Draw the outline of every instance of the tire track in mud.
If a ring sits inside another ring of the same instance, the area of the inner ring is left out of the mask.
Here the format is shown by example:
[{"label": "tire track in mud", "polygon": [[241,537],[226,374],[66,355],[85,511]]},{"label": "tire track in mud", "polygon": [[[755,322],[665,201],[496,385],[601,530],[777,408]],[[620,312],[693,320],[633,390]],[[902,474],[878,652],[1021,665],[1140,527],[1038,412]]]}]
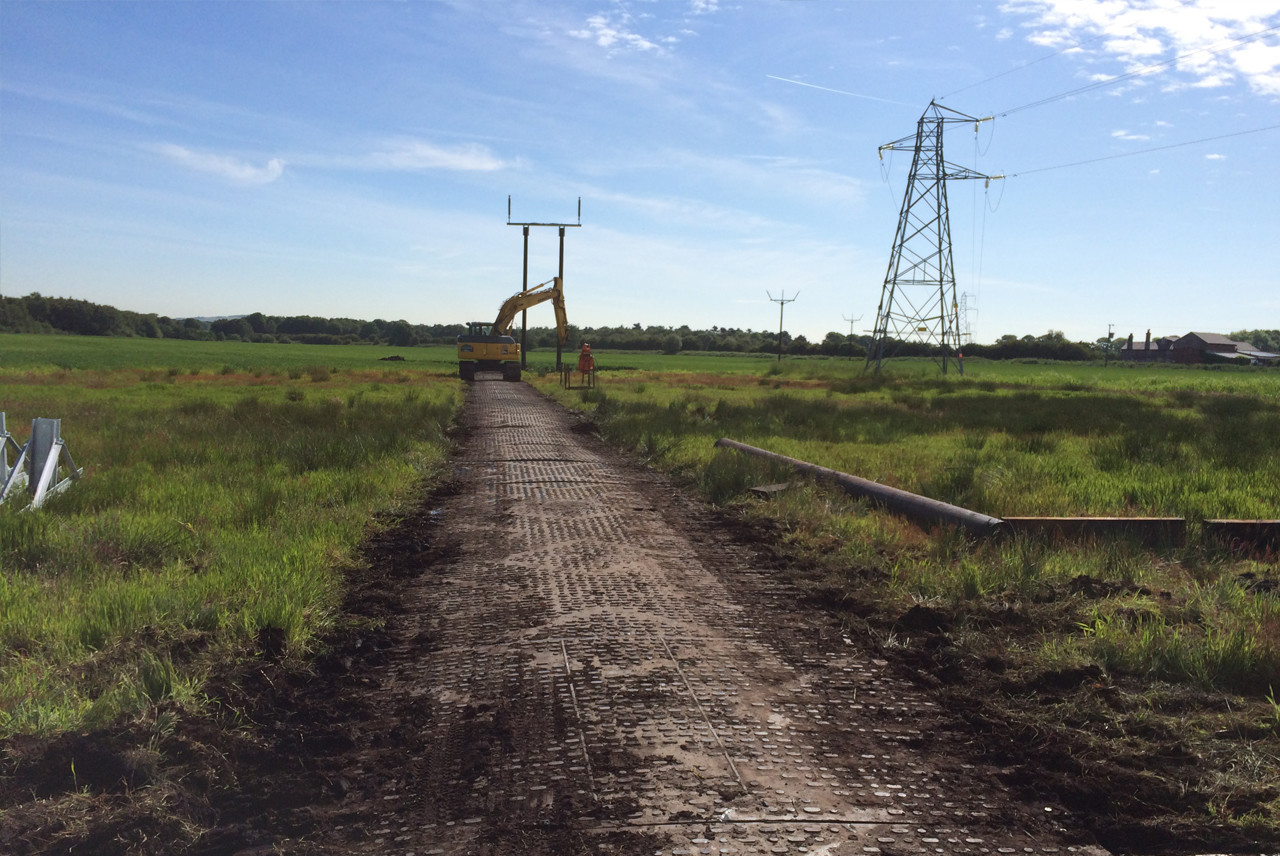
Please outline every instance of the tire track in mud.
[{"label": "tire track in mud", "polygon": [[530,853],[1103,854],[1073,839],[1059,826],[1060,808],[1017,804],[994,783],[994,771],[967,764],[934,738],[947,718],[924,693],[894,676],[819,616],[803,611],[800,597],[663,480],[574,429],[573,417],[522,383],[472,383],[462,417],[465,441],[454,461],[457,489],[433,514],[451,541],[449,556],[405,580],[401,607],[391,618],[380,665],[361,676],[363,701],[382,721],[349,726],[358,747],[345,762],[344,799],[322,824],[329,847],[340,841],[342,852],[397,854]]}]

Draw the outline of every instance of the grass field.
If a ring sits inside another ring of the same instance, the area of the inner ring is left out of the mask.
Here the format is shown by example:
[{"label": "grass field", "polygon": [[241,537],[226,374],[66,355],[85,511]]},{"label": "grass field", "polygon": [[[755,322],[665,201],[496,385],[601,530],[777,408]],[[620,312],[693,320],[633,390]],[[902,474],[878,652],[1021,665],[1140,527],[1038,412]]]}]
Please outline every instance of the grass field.
[{"label": "grass field", "polygon": [[447,451],[445,431],[461,398],[452,360],[431,360],[410,348],[405,362],[379,363],[387,349],[3,335],[0,340],[0,408],[22,441],[33,416],[61,418],[63,437],[85,477],[38,512],[24,512],[17,501],[0,507],[0,733],[47,733],[100,725],[168,699],[197,701],[205,664],[258,648],[302,652],[333,620],[342,598],[342,573],[378,514],[393,509],[417,486],[436,475]]},{"label": "grass field", "polygon": [[[607,436],[697,485],[715,503],[741,503],[747,486],[791,476],[712,445],[723,436],[996,516],[1056,515],[1185,516],[1193,523],[1209,518],[1280,519],[1280,372],[1251,370],[1205,371],[1180,368],[1014,364],[969,361],[966,375],[943,377],[930,362],[898,362],[884,378],[866,376],[848,360],[767,362],[757,374],[639,370],[604,375],[597,390],[564,391],[548,376],[539,382],[570,405],[591,410]],[[1125,544],[1046,550],[1034,545],[972,545],[945,540],[942,549],[886,514],[848,514],[850,501],[815,488],[780,500],[772,507],[802,548],[826,555],[832,565],[884,572],[900,602],[941,597],[951,603],[1012,592],[1026,598],[1039,586],[1061,584],[1083,575],[1175,590],[1188,605],[1196,633],[1159,623],[1166,612],[1153,600],[1133,635],[1106,612],[1079,618],[1092,629],[1077,641],[1104,653],[1109,662],[1242,687],[1261,695],[1280,682],[1280,614],[1273,599],[1246,599],[1248,610],[1221,580],[1268,571],[1269,561],[1226,557],[1194,541],[1177,555],[1158,555]],[[1250,637],[1249,665],[1211,668],[1212,655],[1172,653],[1197,638],[1210,645],[1244,634]],[[1148,652],[1141,656],[1111,650],[1126,639]]]},{"label": "grass field", "polygon": [[[586,406],[603,409],[611,436],[630,446],[663,452],[674,466],[705,466],[715,455],[710,441],[724,436],[998,516],[1041,515],[1181,515],[1193,518],[1280,517],[1280,372],[1258,370],[1194,370],[1168,366],[1142,368],[1060,364],[1009,364],[969,360],[966,376],[941,376],[931,362],[898,363],[883,379],[864,375],[861,363],[836,360],[796,360],[780,363],[737,357],[728,373],[706,358],[701,371],[641,369],[602,373],[600,391],[586,396]],[[616,358],[638,363],[655,357],[628,354]],[[580,407],[584,402],[580,393],[561,397]]]},{"label": "grass field", "polygon": [[450,347],[404,348],[358,345],[334,346],[281,345],[238,342],[212,342],[139,338],[107,340],[99,337],[4,334],[0,337],[0,371],[22,370],[45,374],[58,371],[107,371],[118,370],[198,372],[206,373],[233,372],[275,374],[318,367],[370,370],[384,357],[401,356],[405,360],[388,365],[448,372],[456,371],[456,350]]},{"label": "grass field", "polygon": [[[666,471],[754,530],[802,577],[812,596],[877,648],[902,653],[945,684],[963,674],[954,709],[1008,724],[1013,742],[1058,747],[1076,776],[1100,776],[1132,790],[1137,813],[1158,804],[1192,819],[1280,836],[1280,591],[1275,555],[1235,556],[1198,540],[1198,521],[1213,517],[1280,518],[1280,371],[966,361],[966,374],[942,376],[928,361],[894,361],[880,378],[863,375],[861,361],[740,355],[601,353],[599,387],[590,391],[560,389],[551,352],[536,352],[526,380],[591,417],[605,437]],[[0,506],[0,736],[93,728],[173,702],[198,705],[207,664],[260,651],[304,654],[339,616],[344,576],[371,528],[436,476],[447,452],[446,429],[462,397],[453,349],[298,346],[0,335],[0,408],[21,440],[33,416],[56,417],[85,478],[37,514]],[[955,533],[926,531],[825,487],[805,483],[767,503],[749,497],[747,487],[794,477],[711,445],[721,435],[992,514],[1180,515],[1192,523],[1188,546],[1156,552],[1131,543],[971,542]]]}]

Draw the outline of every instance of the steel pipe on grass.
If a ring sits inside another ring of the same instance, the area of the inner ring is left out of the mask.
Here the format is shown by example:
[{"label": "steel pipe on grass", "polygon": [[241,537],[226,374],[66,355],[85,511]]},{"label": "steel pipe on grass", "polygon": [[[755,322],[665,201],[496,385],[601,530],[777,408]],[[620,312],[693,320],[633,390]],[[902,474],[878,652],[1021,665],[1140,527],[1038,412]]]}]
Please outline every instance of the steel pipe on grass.
[{"label": "steel pipe on grass", "polygon": [[851,495],[865,498],[883,507],[922,523],[958,526],[976,535],[991,536],[1001,531],[1003,520],[828,468],[785,456],[722,437],[714,445],[790,466],[798,472],[810,475],[818,480],[834,483]]}]

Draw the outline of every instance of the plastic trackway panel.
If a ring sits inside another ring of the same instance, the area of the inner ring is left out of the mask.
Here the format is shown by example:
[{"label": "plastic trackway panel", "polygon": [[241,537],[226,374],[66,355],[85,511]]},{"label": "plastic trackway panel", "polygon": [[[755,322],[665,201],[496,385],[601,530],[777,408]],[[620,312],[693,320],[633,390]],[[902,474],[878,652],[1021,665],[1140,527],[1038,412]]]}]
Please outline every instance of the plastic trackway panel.
[{"label": "plastic trackway panel", "polygon": [[572,431],[567,416],[521,383],[475,383],[468,404],[469,444],[456,462],[465,487],[442,512],[461,542],[458,559],[427,574],[410,593],[417,614],[397,630],[403,640],[431,640],[431,654],[399,661],[378,691],[420,701],[429,733],[421,757],[407,758],[405,776],[386,792],[380,821],[350,831],[367,853],[475,853],[494,828],[564,824],[601,836],[600,853],[619,831],[648,833],[655,853],[962,854],[1051,854],[1079,849],[1007,828],[1000,807],[973,799],[972,770],[959,763],[929,764],[910,750],[938,712],[929,700],[840,639],[816,635],[807,655],[784,654],[777,648],[778,624],[766,606],[795,610],[795,593],[770,581],[741,550],[709,568],[695,537],[668,521],[660,484]]}]

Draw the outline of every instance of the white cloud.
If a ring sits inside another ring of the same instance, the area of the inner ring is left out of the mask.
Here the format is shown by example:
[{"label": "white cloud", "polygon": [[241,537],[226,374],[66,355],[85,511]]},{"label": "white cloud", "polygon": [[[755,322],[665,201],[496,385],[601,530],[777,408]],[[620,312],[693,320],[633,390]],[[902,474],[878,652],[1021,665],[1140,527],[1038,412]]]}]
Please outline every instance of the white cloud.
[{"label": "white cloud", "polygon": [[691,0],[691,11],[695,14],[707,14],[716,12],[718,7],[718,0]]},{"label": "white cloud", "polygon": [[1102,44],[1107,51],[1129,58],[1144,59],[1157,57],[1165,51],[1166,46],[1161,40],[1149,35],[1133,34],[1126,35],[1108,39]]},{"label": "white cloud", "polygon": [[1187,85],[1203,88],[1222,87],[1241,79],[1257,93],[1280,96],[1280,39],[1274,31],[1280,11],[1280,0],[1184,0],[1006,0],[1001,11],[1030,17],[1028,40],[1042,46],[1060,48],[1079,42],[1084,52],[1101,52],[1119,59],[1130,73],[1151,65],[1176,59],[1170,88]]},{"label": "white cloud", "polygon": [[1126,130],[1117,130],[1112,132],[1111,136],[1117,139],[1129,141],[1146,141],[1151,139],[1149,135],[1132,133]]},{"label": "white cloud", "polygon": [[569,30],[569,36],[590,41],[603,48],[637,50],[643,52],[662,52],[661,46],[638,34],[629,30],[629,16],[624,15],[617,17],[596,13],[587,19],[585,29]]},{"label": "white cloud", "polygon": [[371,153],[353,163],[368,169],[395,171],[418,171],[436,169],[460,171],[495,171],[503,168],[507,165],[486,147],[478,144],[465,144],[450,148],[416,140],[400,140],[394,142],[383,150]]},{"label": "white cloud", "polygon": [[271,183],[280,177],[284,170],[284,162],[278,158],[271,158],[262,166],[257,166],[232,156],[195,151],[178,145],[165,143],[156,145],[153,150],[181,165],[194,170],[220,176],[234,183],[245,185],[259,185]]},{"label": "white cloud", "polygon": [[1215,153],[1205,154],[1205,158],[1209,160],[1224,160],[1228,157],[1226,155]]}]

